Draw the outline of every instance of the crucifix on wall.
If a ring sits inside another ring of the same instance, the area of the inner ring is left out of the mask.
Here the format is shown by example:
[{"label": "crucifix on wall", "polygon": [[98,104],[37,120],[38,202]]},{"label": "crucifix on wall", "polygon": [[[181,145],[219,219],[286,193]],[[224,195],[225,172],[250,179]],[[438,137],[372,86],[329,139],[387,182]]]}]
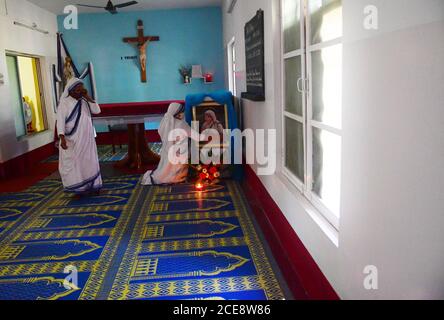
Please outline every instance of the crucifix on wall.
[{"label": "crucifix on wall", "polygon": [[145,83],[147,80],[146,72],[147,68],[146,69],[147,57],[147,47],[150,42],[160,41],[160,38],[157,36],[144,36],[144,26],[142,20],[138,20],[137,27],[138,32],[138,36],[136,37],[124,38],[123,40],[125,43],[136,44],[138,48],[139,52],[139,57],[141,72],[141,81]]}]

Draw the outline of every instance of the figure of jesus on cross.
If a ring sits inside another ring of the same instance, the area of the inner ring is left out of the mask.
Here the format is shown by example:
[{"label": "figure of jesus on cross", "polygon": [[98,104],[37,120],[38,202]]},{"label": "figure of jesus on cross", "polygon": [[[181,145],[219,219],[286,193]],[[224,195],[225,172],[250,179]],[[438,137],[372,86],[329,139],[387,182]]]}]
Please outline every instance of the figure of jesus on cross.
[{"label": "figure of jesus on cross", "polygon": [[140,45],[138,45],[139,51],[139,57],[141,69],[141,72],[146,75],[146,62],[147,60],[146,51],[149,41],[148,39],[144,44]]},{"label": "figure of jesus on cross", "polygon": [[141,81],[145,83],[147,80],[146,72],[147,68],[146,69],[147,57],[147,47],[150,42],[158,41],[161,39],[157,36],[147,36],[149,37],[144,36],[144,28],[143,21],[139,20],[137,25],[138,35],[137,37],[125,38],[122,40],[126,43],[136,43],[139,50],[139,58],[141,70]]}]

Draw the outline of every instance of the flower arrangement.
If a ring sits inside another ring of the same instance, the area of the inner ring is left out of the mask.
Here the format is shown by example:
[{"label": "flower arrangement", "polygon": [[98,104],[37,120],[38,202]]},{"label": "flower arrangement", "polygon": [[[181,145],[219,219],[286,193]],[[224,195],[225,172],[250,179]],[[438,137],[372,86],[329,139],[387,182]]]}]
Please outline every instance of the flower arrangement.
[{"label": "flower arrangement", "polygon": [[203,190],[206,186],[214,184],[219,182],[219,178],[221,177],[220,169],[218,165],[210,164],[212,165],[199,165],[195,167],[191,166],[197,173],[198,180],[197,181],[196,185],[196,189],[201,190]]},{"label": "flower arrangement", "polygon": [[190,83],[191,79],[192,69],[192,67],[188,66],[182,66],[179,68],[179,72],[183,78],[185,84],[186,83]]}]

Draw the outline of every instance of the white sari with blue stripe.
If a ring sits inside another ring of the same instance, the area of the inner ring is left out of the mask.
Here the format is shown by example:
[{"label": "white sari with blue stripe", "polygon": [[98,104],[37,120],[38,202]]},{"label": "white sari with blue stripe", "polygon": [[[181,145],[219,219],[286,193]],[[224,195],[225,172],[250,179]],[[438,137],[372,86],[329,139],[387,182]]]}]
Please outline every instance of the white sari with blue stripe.
[{"label": "white sari with blue stripe", "polygon": [[59,146],[59,169],[63,184],[66,192],[82,194],[100,190],[102,187],[102,181],[96,143],[95,140],[96,133],[92,123],[92,114],[98,114],[102,111],[97,103],[91,103],[83,99],[77,101],[69,95],[69,90],[73,88],[80,83],[78,79],[73,79],[68,84],[59,105],[57,115],[57,129],[58,135],[65,135],[68,149],[64,150]]},{"label": "white sari with blue stripe", "polygon": [[[188,142],[190,137],[192,137],[192,130],[185,120],[180,120],[175,117],[184,111],[184,107],[180,104],[176,103],[172,103],[169,107],[168,111],[165,115],[161,123],[158,131],[162,141],[161,160],[156,170],[147,172],[144,176],[141,183],[143,185],[160,185],[177,184],[185,182],[188,176],[188,163],[184,164],[179,163],[177,164],[170,162],[169,155],[171,148],[176,147],[180,150],[188,150]],[[174,141],[170,141],[169,136],[172,131],[180,128],[182,130],[177,132],[178,138]],[[197,132],[198,137],[200,136]]]}]

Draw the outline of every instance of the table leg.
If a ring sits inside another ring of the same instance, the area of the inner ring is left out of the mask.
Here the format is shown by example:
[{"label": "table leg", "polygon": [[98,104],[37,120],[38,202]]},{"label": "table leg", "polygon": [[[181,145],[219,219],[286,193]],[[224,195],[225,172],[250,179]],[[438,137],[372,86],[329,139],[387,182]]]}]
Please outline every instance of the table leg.
[{"label": "table leg", "polygon": [[129,138],[128,153],[128,157],[118,163],[117,166],[130,168],[131,169],[141,169],[143,165],[154,165],[158,163],[161,158],[150,149],[145,137],[145,128],[144,124],[132,124],[128,126],[128,134]]}]

